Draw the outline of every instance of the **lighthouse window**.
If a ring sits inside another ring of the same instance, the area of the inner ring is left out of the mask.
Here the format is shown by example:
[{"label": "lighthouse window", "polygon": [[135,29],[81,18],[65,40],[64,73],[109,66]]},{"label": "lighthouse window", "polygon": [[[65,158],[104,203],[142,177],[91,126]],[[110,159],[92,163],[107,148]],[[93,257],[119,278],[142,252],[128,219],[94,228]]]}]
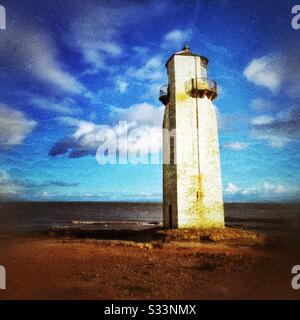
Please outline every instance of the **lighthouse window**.
[{"label": "lighthouse window", "polygon": [[173,228],[172,217],[172,206],[170,203],[169,208],[169,228]]},{"label": "lighthouse window", "polygon": [[175,151],[174,149],[175,145],[174,141],[174,137],[171,137],[170,140],[170,164],[174,164],[174,157]]}]

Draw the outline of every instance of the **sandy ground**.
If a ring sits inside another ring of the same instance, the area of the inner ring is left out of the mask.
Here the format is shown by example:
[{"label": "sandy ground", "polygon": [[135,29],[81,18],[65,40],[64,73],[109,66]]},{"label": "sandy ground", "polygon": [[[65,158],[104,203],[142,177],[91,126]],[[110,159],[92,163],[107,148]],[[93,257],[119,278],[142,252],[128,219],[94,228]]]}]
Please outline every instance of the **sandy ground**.
[{"label": "sandy ground", "polygon": [[0,239],[0,264],[5,266],[7,273],[7,290],[0,290],[0,299],[279,299],[300,299],[300,291],[296,291],[291,288],[291,269],[293,264],[300,264],[300,257],[298,247],[289,248],[266,245],[260,246],[217,243],[174,242],[151,245],[119,240],[97,240],[45,237]]}]

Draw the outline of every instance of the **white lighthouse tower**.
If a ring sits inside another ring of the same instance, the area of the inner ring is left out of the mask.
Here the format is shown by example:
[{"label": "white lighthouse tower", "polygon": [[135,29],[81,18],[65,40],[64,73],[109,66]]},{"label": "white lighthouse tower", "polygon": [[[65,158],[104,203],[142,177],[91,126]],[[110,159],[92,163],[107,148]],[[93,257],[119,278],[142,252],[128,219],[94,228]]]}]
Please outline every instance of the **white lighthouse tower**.
[{"label": "white lighthouse tower", "polygon": [[212,102],[217,96],[217,86],[215,82],[207,79],[207,69],[208,59],[200,55],[191,53],[188,46],[184,46],[183,50],[172,55],[166,63],[169,81],[168,85],[161,88],[160,93],[160,100],[165,106],[163,126],[163,202],[164,224],[165,228],[197,228],[224,227],[224,215],[220,163],[217,120],[215,109]]}]

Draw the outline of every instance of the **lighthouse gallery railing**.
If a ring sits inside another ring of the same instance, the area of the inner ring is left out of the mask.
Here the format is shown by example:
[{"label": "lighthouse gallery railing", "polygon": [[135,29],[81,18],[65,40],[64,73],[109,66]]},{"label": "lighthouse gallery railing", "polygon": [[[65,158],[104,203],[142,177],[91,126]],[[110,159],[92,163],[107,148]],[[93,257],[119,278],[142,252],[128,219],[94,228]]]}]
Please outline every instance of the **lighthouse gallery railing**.
[{"label": "lighthouse gallery railing", "polygon": [[[196,79],[192,79],[186,82],[185,83],[185,92],[192,95],[193,96],[197,96],[200,92],[200,96],[207,95],[209,98],[214,99],[217,97],[218,90],[217,89],[217,85],[215,81],[204,78],[198,78]],[[167,104],[169,100],[169,85],[165,85],[160,88],[159,99],[163,104]]]},{"label": "lighthouse gallery railing", "polygon": [[185,83],[185,90],[187,93],[192,92],[198,90],[208,90],[217,93],[217,85],[215,81],[204,78],[198,78],[196,79],[192,79],[186,82]]}]

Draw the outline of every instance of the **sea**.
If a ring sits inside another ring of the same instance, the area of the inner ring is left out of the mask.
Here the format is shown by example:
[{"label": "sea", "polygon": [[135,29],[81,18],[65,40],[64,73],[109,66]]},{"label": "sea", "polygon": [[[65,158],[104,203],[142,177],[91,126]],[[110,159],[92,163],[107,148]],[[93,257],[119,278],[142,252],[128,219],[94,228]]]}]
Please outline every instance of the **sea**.
[{"label": "sea", "polygon": [[[99,229],[133,228],[150,227],[162,225],[162,203],[104,202],[2,202],[0,205],[0,237],[10,234],[27,233],[39,231],[47,231],[59,228],[84,228],[91,227]],[[263,203],[225,203],[225,218],[226,226],[231,227],[236,227],[266,233],[293,234],[300,234],[300,204],[293,204],[287,203],[283,204]]]}]

